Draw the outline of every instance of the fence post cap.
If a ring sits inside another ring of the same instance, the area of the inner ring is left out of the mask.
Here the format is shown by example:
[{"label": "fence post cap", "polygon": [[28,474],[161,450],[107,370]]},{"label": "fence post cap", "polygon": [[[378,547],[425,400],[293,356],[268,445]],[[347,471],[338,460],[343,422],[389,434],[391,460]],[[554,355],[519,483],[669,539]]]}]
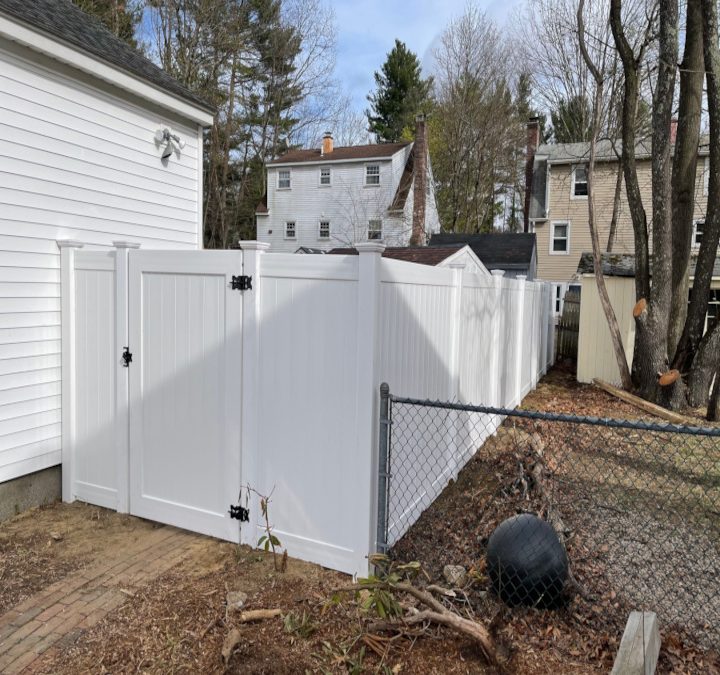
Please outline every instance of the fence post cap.
[{"label": "fence post cap", "polygon": [[505,274],[505,270],[495,269],[491,271],[491,274],[495,277],[503,277]]},{"label": "fence post cap", "polygon": [[125,241],[113,241],[112,243],[113,247],[120,249],[139,249],[141,246],[141,244],[137,242]]},{"label": "fence post cap", "polygon": [[359,254],[368,253],[383,253],[386,247],[384,242],[380,241],[374,242],[366,242],[356,243],[353,247],[357,250]]},{"label": "fence post cap", "polygon": [[270,249],[271,244],[267,242],[263,242],[255,240],[239,240],[239,245],[242,250],[252,250],[264,252]]},{"label": "fence post cap", "polygon": [[78,240],[68,239],[57,239],[56,243],[59,249],[68,248],[83,248],[85,244]]},{"label": "fence post cap", "polygon": [[380,390],[382,398],[388,397],[390,392],[389,384],[385,382],[383,382],[380,386]]}]

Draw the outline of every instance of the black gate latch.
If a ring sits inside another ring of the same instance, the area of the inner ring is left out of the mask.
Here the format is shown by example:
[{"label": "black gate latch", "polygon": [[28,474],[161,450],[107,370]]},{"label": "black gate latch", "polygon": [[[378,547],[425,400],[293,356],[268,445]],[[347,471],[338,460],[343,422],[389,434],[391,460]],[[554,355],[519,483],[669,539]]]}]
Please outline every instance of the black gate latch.
[{"label": "black gate latch", "polygon": [[123,363],[124,361],[123,366],[127,368],[132,361],[132,354],[129,350],[129,347],[124,347],[124,350],[122,355]]},{"label": "black gate latch", "polygon": [[248,290],[252,290],[252,277],[245,275],[241,275],[239,276],[232,276],[231,281],[231,289],[243,291]]},{"label": "black gate latch", "polygon": [[239,505],[238,506],[230,505],[230,509],[229,511],[231,519],[236,519],[242,522],[249,522],[249,509],[243,507]]}]

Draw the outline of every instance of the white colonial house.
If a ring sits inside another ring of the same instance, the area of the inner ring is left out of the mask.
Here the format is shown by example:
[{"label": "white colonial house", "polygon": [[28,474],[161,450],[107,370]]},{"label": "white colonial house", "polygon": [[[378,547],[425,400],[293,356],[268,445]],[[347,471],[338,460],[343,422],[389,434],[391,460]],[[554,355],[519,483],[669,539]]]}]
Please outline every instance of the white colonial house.
[{"label": "white colonial house", "polygon": [[404,246],[410,243],[425,244],[430,235],[440,230],[426,141],[424,119],[418,118],[415,142],[376,144],[334,148],[332,136],[326,133],[321,148],[291,151],[268,164],[266,197],[256,210],[257,240],[269,243],[274,252],[295,252],[301,247],[327,250],[369,240],[382,240],[389,246]]},{"label": "white colonial house", "polygon": [[[31,473],[53,470],[58,479],[61,456],[61,281],[59,240],[90,249],[112,251],[114,245],[140,245],[146,248],[202,249],[202,129],[212,123],[214,110],[67,0],[0,0],[0,503],[6,482]],[[29,483],[22,494],[33,492]]]}]

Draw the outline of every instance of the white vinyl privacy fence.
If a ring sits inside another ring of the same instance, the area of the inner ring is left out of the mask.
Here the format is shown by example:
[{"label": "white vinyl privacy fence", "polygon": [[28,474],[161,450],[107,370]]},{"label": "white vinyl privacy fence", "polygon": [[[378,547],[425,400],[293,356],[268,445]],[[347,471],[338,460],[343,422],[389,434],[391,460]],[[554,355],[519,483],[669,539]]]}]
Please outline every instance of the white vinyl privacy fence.
[{"label": "white vinyl privacy fence", "polygon": [[[122,242],[111,252],[84,252],[76,242],[62,242],[63,495],[229,540],[255,545],[264,528],[255,492],[272,495],[269,514],[276,534],[291,555],[349,573],[367,573],[367,555],[376,549],[379,383],[386,381],[402,395],[514,406],[546,370],[553,352],[550,286],[497,276],[480,277],[457,268],[437,268],[381,258],[381,243],[360,244],[358,256],[308,256],[266,253],[264,244],[242,241],[242,251],[150,251]],[[456,473],[477,447],[457,448],[457,438],[447,433],[448,475]],[[248,507],[249,523],[230,518],[230,505]],[[418,516],[403,513],[403,531]]]}]

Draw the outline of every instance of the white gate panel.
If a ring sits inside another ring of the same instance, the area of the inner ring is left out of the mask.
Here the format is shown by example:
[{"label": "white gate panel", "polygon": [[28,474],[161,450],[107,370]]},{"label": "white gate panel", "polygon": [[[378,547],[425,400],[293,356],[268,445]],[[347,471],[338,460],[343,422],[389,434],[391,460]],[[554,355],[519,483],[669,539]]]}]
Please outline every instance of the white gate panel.
[{"label": "white gate panel", "polygon": [[116,310],[115,303],[115,252],[80,252],[75,253],[75,370],[76,382],[74,463],[65,469],[73,471],[72,498],[113,509],[117,509],[117,464],[115,442],[115,415],[116,373],[119,353],[115,343]]},{"label": "white gate panel", "polygon": [[130,510],[132,514],[233,541],[239,541],[239,524],[228,517],[229,504],[237,502],[240,486],[241,340],[242,292],[231,289],[231,276],[242,274],[242,253],[238,251],[168,252],[133,251],[130,255],[130,347],[133,359],[130,368]]}]

